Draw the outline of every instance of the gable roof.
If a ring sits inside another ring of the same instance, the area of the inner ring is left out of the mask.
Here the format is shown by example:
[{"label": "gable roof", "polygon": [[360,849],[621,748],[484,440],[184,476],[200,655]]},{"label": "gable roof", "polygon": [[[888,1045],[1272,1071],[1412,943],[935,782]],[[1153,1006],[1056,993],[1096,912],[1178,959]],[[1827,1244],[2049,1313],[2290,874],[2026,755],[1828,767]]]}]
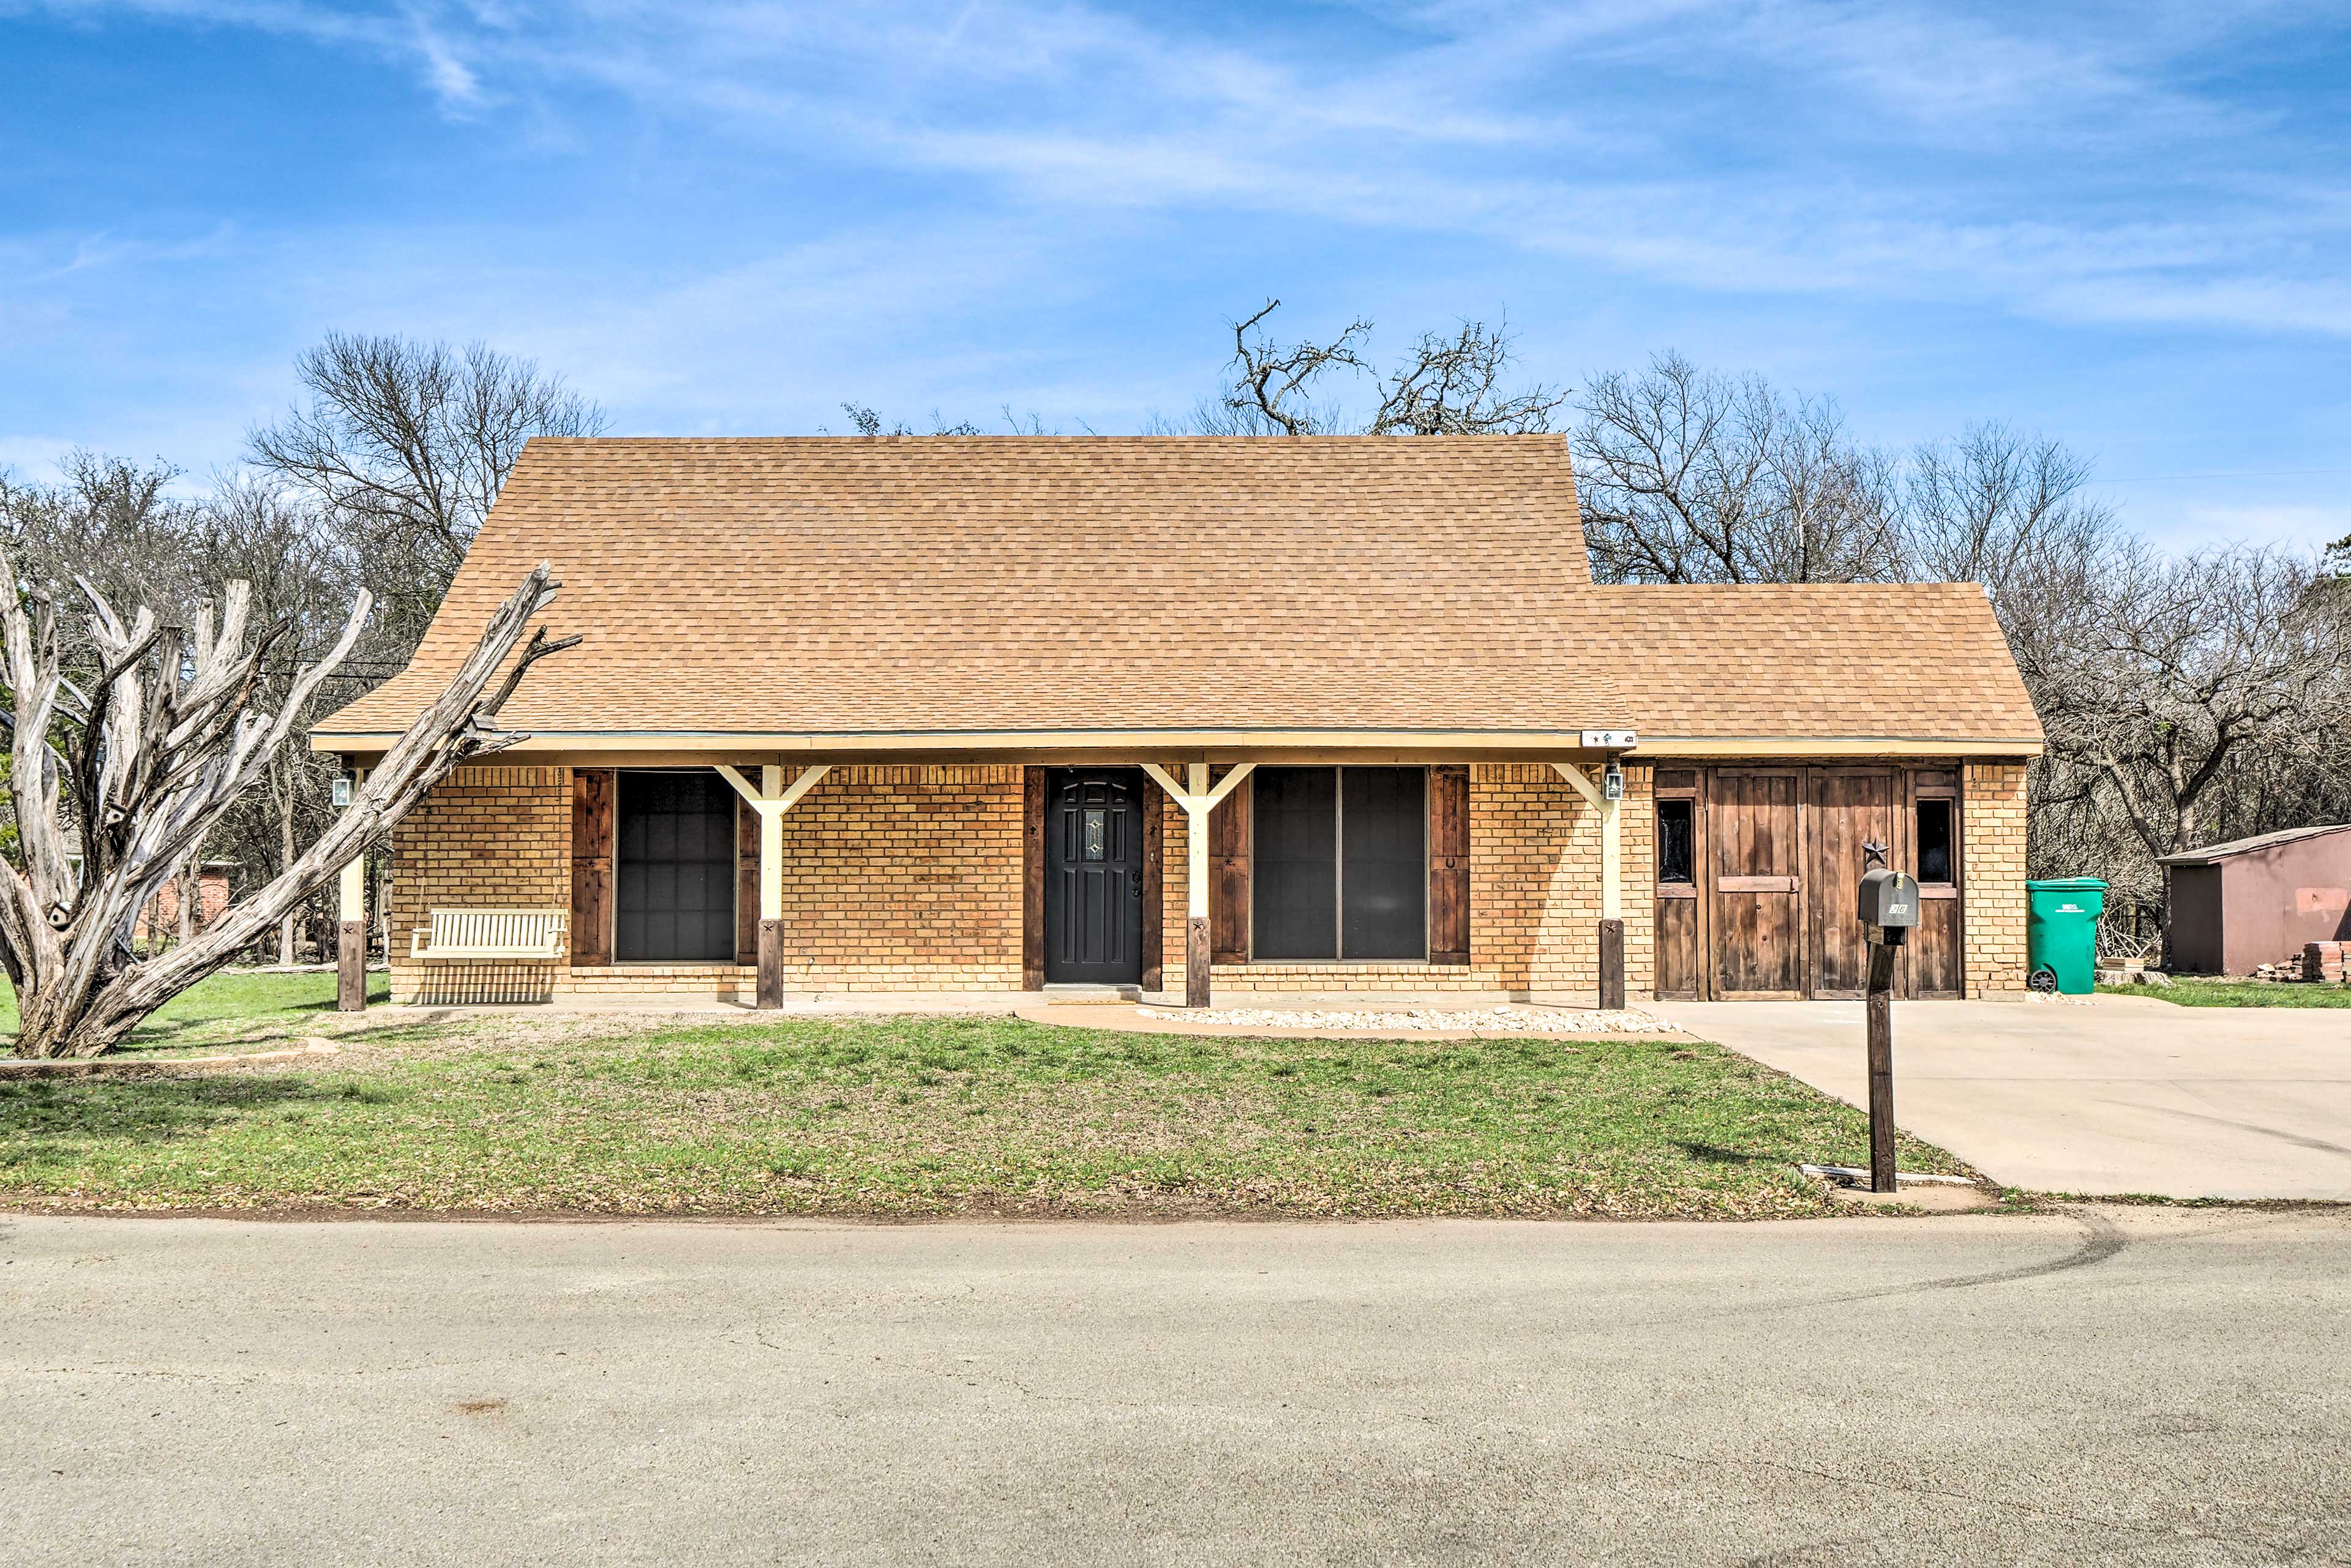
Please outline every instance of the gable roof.
[{"label": "gable roof", "polygon": [[584,644],[538,667],[501,720],[550,742],[625,735],[709,737],[1319,733],[1572,737],[1586,727],[1749,738],[1890,736],[2039,745],[2039,727],[1980,590],[1970,586],[1593,587],[1563,436],[1490,437],[537,439],[528,444],[408,671],[316,727],[317,744],[356,747],[402,728],[452,673],[496,603],[543,558],[564,584],[548,622]]}]

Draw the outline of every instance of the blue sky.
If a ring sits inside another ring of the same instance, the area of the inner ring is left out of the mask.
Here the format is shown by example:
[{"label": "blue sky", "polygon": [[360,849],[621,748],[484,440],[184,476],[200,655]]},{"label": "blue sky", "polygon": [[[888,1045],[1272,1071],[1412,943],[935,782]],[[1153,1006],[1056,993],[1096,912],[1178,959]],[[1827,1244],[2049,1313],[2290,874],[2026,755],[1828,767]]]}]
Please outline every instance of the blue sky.
[{"label": "blue sky", "polygon": [[2059,436],[2089,454],[2133,522],[2179,548],[2225,538],[2312,542],[2351,533],[2351,16],[2335,3],[1978,6],[1695,0],[1381,5],[473,3],[332,6],[295,0],[0,1],[0,462],[36,477],[73,444],[209,469],[292,395],[291,357],[330,328],[487,340],[562,370],[629,434],[808,434],[852,398],[915,422],[1036,413],[1050,425],[1122,433],[1213,386],[1230,343],[1223,322],[1279,294],[1293,331],[1372,316],[1388,347],[1460,317],[1510,315],[1531,374],[1569,382],[1666,349],[1838,398],[1865,438],[1907,444],[1995,415]]}]

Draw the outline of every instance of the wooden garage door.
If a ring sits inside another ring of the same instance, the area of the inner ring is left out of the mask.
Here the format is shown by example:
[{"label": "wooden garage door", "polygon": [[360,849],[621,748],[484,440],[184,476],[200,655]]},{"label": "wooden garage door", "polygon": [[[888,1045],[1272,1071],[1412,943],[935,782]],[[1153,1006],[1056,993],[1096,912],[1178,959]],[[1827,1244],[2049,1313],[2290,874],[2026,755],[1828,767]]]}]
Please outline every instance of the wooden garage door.
[{"label": "wooden garage door", "polygon": [[1801,814],[1803,777],[1801,769],[1722,771],[1715,774],[1708,825],[1714,995],[1719,998],[1798,996],[1804,989],[1805,904]]},{"label": "wooden garage door", "polygon": [[1887,847],[1896,865],[1906,863],[1896,821],[1902,798],[1901,776],[1889,769],[1815,769],[1811,775],[1811,837],[1813,848],[1810,906],[1813,996],[1826,998],[1858,997],[1865,992],[1868,959],[1865,935],[1858,916],[1858,890],[1866,864],[1863,845],[1872,841]]}]

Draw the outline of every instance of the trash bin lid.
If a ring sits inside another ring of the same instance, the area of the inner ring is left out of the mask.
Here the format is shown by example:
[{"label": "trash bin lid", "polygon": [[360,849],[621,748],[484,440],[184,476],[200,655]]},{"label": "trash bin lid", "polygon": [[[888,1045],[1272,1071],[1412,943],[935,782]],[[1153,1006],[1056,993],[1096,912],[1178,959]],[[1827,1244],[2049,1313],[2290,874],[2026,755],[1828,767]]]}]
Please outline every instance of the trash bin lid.
[{"label": "trash bin lid", "polygon": [[2083,876],[2079,877],[2037,880],[2030,880],[2025,883],[2028,891],[2073,892],[2105,891],[2111,885],[2100,878]]}]

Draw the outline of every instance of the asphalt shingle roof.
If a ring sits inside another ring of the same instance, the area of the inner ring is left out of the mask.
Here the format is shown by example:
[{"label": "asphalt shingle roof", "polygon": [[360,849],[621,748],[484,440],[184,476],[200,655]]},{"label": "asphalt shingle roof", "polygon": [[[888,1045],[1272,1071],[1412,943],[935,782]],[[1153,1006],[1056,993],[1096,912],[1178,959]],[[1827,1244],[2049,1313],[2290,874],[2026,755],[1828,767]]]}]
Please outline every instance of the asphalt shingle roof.
[{"label": "asphalt shingle roof", "polygon": [[1543,732],[1622,727],[1676,736],[1925,737],[2038,741],[2039,728],[1980,589],[1970,585],[1607,588],[1591,584],[1564,438],[1531,437],[537,439],[529,444],[409,670],[318,727],[322,737],[397,731],[452,672],[494,607],[541,558],[565,584],[547,620],[584,644],[540,665],[506,709],[507,727],[544,732],[766,734],[1186,730]]}]

